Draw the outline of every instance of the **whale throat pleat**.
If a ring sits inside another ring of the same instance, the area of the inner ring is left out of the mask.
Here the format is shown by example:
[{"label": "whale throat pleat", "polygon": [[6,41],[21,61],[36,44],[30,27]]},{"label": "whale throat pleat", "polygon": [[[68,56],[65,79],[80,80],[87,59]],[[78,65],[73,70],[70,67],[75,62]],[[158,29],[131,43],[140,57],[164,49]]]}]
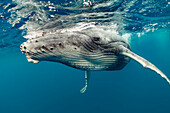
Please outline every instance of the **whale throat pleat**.
[{"label": "whale throat pleat", "polygon": [[[67,65],[71,66],[78,69],[85,70],[109,70],[109,68],[117,70],[116,69],[120,66],[118,66],[120,63],[120,57],[117,56],[113,54],[109,55],[105,55],[101,53],[97,54],[93,55],[95,54],[80,54],[80,52],[78,57],[77,54],[71,54],[66,56],[64,55],[66,57],[62,57],[62,60],[60,60],[64,62],[61,62]],[[121,60],[121,64],[127,64],[129,61],[129,59],[125,60]],[[66,61],[68,62],[65,62]],[[123,62],[125,63],[122,63]]]}]

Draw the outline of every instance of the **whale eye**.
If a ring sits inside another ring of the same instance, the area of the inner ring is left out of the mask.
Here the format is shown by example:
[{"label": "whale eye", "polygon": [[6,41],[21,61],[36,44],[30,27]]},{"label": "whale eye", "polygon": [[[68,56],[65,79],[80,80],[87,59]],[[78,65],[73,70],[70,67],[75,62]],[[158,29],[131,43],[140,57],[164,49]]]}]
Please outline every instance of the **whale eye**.
[{"label": "whale eye", "polygon": [[96,41],[100,41],[100,37],[93,37],[93,40]]}]

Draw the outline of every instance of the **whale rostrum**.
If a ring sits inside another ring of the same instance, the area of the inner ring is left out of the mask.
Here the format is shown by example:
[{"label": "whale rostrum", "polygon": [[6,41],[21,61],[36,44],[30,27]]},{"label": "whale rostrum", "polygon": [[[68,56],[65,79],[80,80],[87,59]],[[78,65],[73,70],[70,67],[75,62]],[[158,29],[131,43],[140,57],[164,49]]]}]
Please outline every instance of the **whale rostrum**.
[{"label": "whale rostrum", "polygon": [[37,63],[40,61],[49,61],[62,63],[71,67],[85,71],[85,87],[80,90],[83,94],[85,92],[88,85],[88,79],[90,76],[90,71],[97,70],[108,70],[106,71],[120,70],[132,59],[136,61],[143,66],[143,67],[148,68],[156,72],[166,79],[166,80],[170,85],[170,81],[164,73],[162,72],[155,66],[151,63],[145,59],[132,52],[129,44],[128,41],[123,38],[119,35],[117,34],[113,34],[112,32],[98,28],[93,28],[91,29],[87,29],[80,31],[64,32],[58,32],[49,34],[47,33],[39,37],[34,37],[36,38],[29,39],[21,44],[20,48],[23,54],[25,54],[28,61],[30,62]]}]

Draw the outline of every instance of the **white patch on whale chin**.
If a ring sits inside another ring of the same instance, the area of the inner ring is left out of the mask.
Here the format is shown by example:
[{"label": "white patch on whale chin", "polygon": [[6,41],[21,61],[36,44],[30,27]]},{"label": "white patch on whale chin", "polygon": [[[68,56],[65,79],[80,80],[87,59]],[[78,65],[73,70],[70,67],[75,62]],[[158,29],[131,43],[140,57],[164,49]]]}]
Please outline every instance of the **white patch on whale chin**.
[{"label": "white patch on whale chin", "polygon": [[27,56],[27,58],[28,62],[39,63],[39,61],[37,60],[31,59],[31,58]]}]

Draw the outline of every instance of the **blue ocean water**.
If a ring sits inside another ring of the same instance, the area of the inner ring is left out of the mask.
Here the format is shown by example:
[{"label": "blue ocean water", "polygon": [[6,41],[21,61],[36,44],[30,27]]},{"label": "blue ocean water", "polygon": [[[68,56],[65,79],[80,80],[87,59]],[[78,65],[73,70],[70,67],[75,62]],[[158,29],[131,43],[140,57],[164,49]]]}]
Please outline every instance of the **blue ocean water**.
[{"label": "blue ocean water", "polygon": [[125,0],[96,0],[94,5],[90,6],[83,6],[83,2],[80,0],[50,0],[52,1],[43,0],[44,5],[34,5],[40,3],[40,1],[28,0],[16,0],[12,1],[8,0],[0,1],[0,50],[0,100],[0,113],[170,113],[170,86],[160,75],[150,70],[144,68],[133,60],[123,69],[119,71],[93,71],[90,80],[89,86],[86,92],[82,95],[79,91],[84,85],[84,72],[64,65],[59,63],[49,62],[41,62],[37,64],[29,63],[21,52],[19,47],[22,42],[26,41],[25,36],[32,36],[28,34],[35,29],[43,26],[51,21],[57,23],[57,29],[69,28],[71,26],[77,26],[77,23],[89,23],[96,22],[95,25],[100,25],[118,31],[125,38],[129,37],[132,51],[145,58],[154,64],[170,78],[170,26],[170,14],[168,1],[164,0],[151,0],[145,1],[135,0],[131,1]]}]

